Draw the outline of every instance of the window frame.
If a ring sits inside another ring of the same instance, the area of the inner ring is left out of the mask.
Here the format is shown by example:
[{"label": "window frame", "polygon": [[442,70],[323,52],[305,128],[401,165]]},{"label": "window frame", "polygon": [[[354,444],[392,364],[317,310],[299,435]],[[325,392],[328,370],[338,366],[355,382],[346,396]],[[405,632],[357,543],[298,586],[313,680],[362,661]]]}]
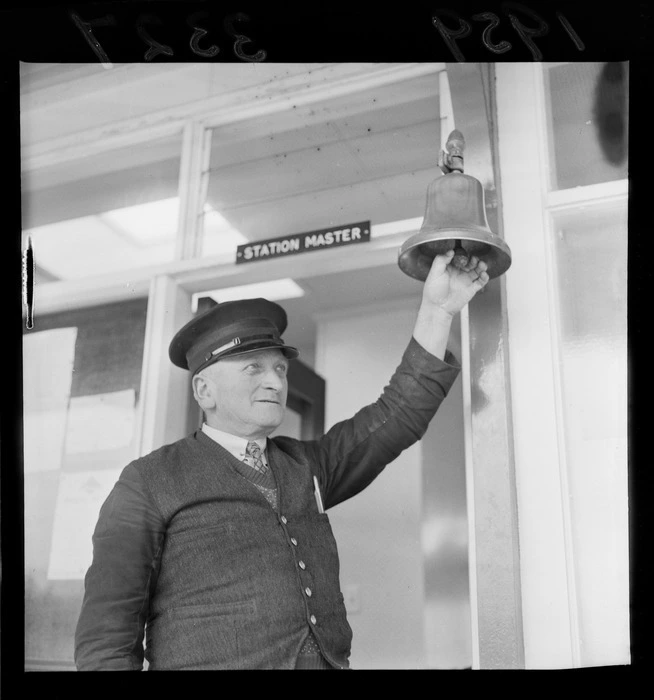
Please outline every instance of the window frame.
[{"label": "window frame", "polygon": [[[628,180],[617,180],[559,190],[550,188],[551,149],[546,86],[547,64],[498,64],[498,123],[505,235],[515,260],[534,260],[530,265],[514,265],[507,277],[507,307],[511,353],[511,372],[521,559],[521,572],[526,668],[578,667],[583,666],[580,623],[581,602],[575,577],[575,558],[566,448],[566,430],[560,348],[561,335],[555,260],[555,222],[558,214],[627,210]],[[535,170],[523,167],[524,163],[537,163]]]}]

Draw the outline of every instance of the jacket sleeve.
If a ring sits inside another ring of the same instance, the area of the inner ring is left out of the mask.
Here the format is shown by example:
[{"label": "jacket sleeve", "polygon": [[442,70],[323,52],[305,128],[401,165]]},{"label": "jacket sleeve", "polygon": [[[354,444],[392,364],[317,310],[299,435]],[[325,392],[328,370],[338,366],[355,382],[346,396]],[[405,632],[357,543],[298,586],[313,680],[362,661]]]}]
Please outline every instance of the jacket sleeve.
[{"label": "jacket sleeve", "polygon": [[423,436],[431,420],[459,374],[460,366],[452,354],[448,352],[444,361],[431,355],[413,337],[403,355],[401,362],[377,401],[363,408],[351,418],[336,424],[319,440],[307,444],[311,464],[317,465],[318,475],[327,509],[357,494],[374,480],[384,468],[404,450]]},{"label": "jacket sleeve", "polygon": [[85,578],[85,591],[80,615],[75,634],[75,663],[79,671],[112,670],[142,670],[144,653],[143,648],[144,629],[148,613],[150,594],[155,584],[165,529],[165,524],[132,462],[124,469],[118,481],[102,506],[93,536],[93,560]]}]

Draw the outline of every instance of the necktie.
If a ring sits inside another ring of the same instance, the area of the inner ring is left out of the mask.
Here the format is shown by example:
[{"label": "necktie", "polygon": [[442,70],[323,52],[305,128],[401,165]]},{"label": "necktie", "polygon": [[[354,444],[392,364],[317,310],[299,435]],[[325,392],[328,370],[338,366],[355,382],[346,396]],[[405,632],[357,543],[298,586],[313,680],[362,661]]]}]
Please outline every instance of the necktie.
[{"label": "necktie", "polygon": [[267,469],[267,468],[262,459],[262,453],[261,449],[257,443],[253,441],[247,443],[246,454],[244,460],[247,464],[263,474]]}]

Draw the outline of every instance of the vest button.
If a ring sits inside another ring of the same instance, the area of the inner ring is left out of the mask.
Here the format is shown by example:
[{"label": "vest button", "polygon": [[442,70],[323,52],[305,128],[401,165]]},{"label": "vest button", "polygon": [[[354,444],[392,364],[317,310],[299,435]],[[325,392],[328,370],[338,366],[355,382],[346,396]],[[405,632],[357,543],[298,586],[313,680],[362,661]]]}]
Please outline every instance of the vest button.
[{"label": "vest button", "polygon": [[306,567],[305,563],[301,560],[299,562],[299,567],[304,570],[306,569]]},{"label": "vest button", "polygon": [[287,524],[287,522],[288,522],[286,517],[282,515],[281,518],[281,520],[283,524]]},{"label": "vest button", "polygon": [[298,543],[296,539],[294,537],[292,538],[291,539],[291,543],[296,546],[297,546]]},{"label": "vest button", "polygon": [[317,623],[317,619],[316,619],[315,615],[311,615],[310,620],[313,625],[315,625]]},{"label": "vest button", "polygon": [[312,593],[311,589],[308,587],[306,587],[305,590],[306,595],[309,597],[311,597]]}]

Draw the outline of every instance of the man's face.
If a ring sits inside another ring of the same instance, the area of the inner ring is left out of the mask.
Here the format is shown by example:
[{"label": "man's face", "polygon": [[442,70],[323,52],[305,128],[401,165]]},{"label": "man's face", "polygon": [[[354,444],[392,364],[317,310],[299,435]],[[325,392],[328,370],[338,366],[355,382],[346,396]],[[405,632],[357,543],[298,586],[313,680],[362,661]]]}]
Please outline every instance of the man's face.
[{"label": "man's face", "polygon": [[209,425],[223,431],[250,439],[266,436],[273,432],[283,421],[288,391],[287,373],[289,362],[280,350],[273,348],[220,359],[201,372],[207,380],[207,388],[216,404],[213,408],[205,411]]}]

